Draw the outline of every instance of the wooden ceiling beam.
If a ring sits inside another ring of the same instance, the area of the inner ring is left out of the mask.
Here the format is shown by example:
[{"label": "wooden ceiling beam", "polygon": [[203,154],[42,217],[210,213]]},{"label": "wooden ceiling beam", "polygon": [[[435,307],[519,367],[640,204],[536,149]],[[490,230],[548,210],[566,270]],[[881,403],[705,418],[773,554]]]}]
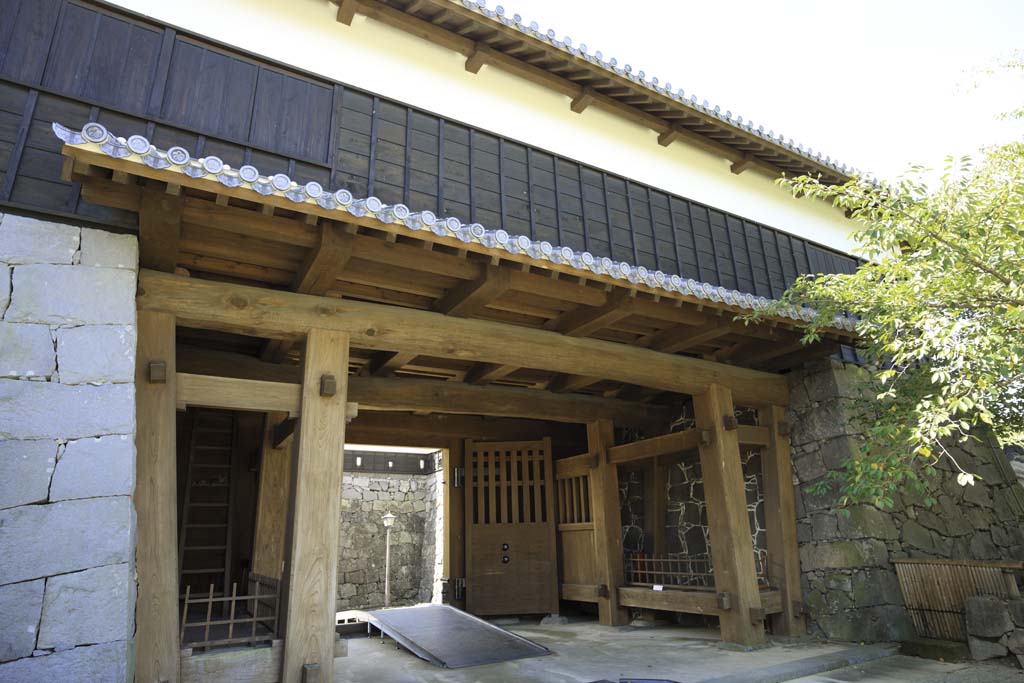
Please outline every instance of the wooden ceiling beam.
[{"label": "wooden ceiling beam", "polygon": [[595,92],[591,87],[587,86],[582,88],[577,96],[572,99],[570,105],[571,111],[580,114],[595,101]]},{"label": "wooden ceiling beam", "polygon": [[607,327],[632,314],[632,308],[630,304],[635,301],[636,291],[620,289],[610,293],[607,303],[598,307],[578,307],[564,313],[560,316],[548,321],[543,328],[555,331],[568,336],[585,337]]},{"label": "wooden ceiling beam", "polygon": [[572,338],[553,332],[476,319],[468,319],[405,308],[200,280],[142,269],[137,300],[138,310],[160,310],[176,314],[180,325],[272,338],[292,338],[313,327],[350,333],[353,347],[376,350],[413,351],[428,356],[504,364],[609,379],[673,392],[696,394],[715,383],[730,387],[738,400],[746,405],[788,404],[787,380],[776,375],[589,338]]},{"label": "wooden ceiling beam", "polygon": [[336,19],[340,23],[350,26],[353,20],[355,15],[359,10],[359,4],[357,0],[340,0]]},{"label": "wooden ceiling beam", "polygon": [[444,448],[449,446],[452,440],[530,440],[551,437],[556,446],[585,444],[585,431],[581,425],[521,419],[480,417],[464,415],[442,415],[438,414],[423,416],[385,412],[362,411],[346,428],[346,441],[350,443],[365,444]]},{"label": "wooden ceiling beam", "polygon": [[378,352],[367,365],[365,369],[368,375],[376,377],[387,377],[393,374],[404,366],[414,361],[417,356],[415,352]]},{"label": "wooden ceiling beam", "polygon": [[507,270],[491,265],[486,265],[480,277],[474,280],[465,282],[449,290],[434,306],[434,311],[456,317],[469,317],[483,308],[489,303],[499,297],[511,288],[511,279]]},{"label": "wooden ceiling beam", "polygon": [[518,366],[489,363],[477,363],[466,373],[465,380],[466,383],[477,385],[485,385],[504,378],[520,369]]},{"label": "wooden ceiling beam", "polygon": [[552,392],[557,393],[562,393],[573,392],[601,381],[601,378],[580,375],[566,374],[561,374],[555,376],[548,384],[547,389]]},{"label": "wooden ceiling beam", "polygon": [[647,348],[668,353],[678,353],[711,341],[737,330],[735,325],[720,318],[715,318],[704,324],[696,327],[681,325],[677,325],[652,336],[647,344]]}]

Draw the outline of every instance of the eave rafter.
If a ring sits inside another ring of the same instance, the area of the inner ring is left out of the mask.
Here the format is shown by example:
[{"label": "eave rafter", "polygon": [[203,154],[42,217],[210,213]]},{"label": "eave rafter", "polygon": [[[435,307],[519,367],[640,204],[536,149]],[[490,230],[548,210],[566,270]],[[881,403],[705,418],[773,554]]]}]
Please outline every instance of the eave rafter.
[{"label": "eave rafter", "polygon": [[[595,104],[656,131],[663,146],[680,139],[728,159],[735,174],[754,167],[776,176],[783,172],[820,175],[828,182],[841,183],[850,178],[846,168],[804,149],[753,126],[707,105],[696,103],[644,79],[643,73],[633,74],[567,43],[484,8],[475,9],[450,0],[340,0],[338,20],[350,25],[355,13],[360,13],[466,55],[466,70],[476,74],[485,63],[547,87],[570,97],[572,110],[578,113]],[[681,133],[678,113],[683,115],[687,132]],[[591,87],[591,93],[580,93],[584,87]]]}]

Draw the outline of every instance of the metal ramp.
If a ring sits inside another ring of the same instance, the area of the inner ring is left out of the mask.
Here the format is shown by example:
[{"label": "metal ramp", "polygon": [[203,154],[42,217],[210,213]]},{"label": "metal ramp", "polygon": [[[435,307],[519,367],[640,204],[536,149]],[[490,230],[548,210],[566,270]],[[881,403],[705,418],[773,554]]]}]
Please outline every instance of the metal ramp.
[{"label": "metal ramp", "polygon": [[420,658],[442,668],[460,668],[547,655],[551,652],[543,646],[448,605],[427,604],[409,607],[364,611],[348,611],[336,613],[338,623],[355,620],[365,622]]}]

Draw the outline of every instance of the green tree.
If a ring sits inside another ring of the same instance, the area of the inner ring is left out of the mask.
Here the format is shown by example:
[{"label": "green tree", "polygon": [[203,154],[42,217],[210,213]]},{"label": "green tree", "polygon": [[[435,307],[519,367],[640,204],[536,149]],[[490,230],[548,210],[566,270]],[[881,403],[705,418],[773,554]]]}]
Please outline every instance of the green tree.
[{"label": "green tree", "polygon": [[831,477],[842,481],[841,504],[868,502],[884,507],[893,505],[893,493],[904,486],[919,488],[940,458],[950,458],[960,470],[960,484],[973,485],[975,474],[961,468],[948,446],[975,437],[979,429],[992,429],[1004,446],[1024,440],[1024,144],[1019,141],[984,150],[978,161],[949,159],[941,178],[926,183],[927,169],[915,168],[893,184],[881,184],[857,178],[842,186],[829,186],[810,176],[779,181],[800,196],[825,200],[845,210],[860,224],[853,237],[864,263],[854,274],[807,276],[797,281],[774,306],[751,317],[761,317],[791,306],[811,306],[817,314],[804,329],[804,342],[816,342],[838,313],[856,315],[866,365],[859,374],[862,398],[855,400],[855,418],[863,435],[860,451]]}]

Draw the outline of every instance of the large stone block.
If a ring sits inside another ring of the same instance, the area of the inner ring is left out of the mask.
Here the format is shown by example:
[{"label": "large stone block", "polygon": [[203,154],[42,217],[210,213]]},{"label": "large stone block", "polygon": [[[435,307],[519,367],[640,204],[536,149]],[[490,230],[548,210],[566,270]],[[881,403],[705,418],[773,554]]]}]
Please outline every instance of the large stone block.
[{"label": "large stone block", "polygon": [[856,541],[848,540],[827,543],[808,544],[800,548],[801,566],[804,571],[811,571],[819,569],[834,569],[884,566],[888,561],[888,552],[884,542],[872,539]]},{"label": "large stone block", "polygon": [[838,514],[839,535],[846,538],[867,538],[894,539],[899,537],[899,533],[890,515],[870,505],[857,505],[849,507],[847,515]]},{"label": "large stone block", "polygon": [[55,372],[56,362],[53,341],[49,329],[46,325],[0,322],[0,377],[15,378],[48,378]]},{"label": "large stone block", "polygon": [[129,565],[124,563],[53,577],[47,580],[39,631],[38,648],[63,650],[78,645],[126,640],[133,631],[134,597],[134,581]]},{"label": "large stone block", "polygon": [[1014,625],[1009,612],[1006,601],[992,596],[974,596],[967,598],[965,605],[965,617],[968,634],[975,636],[987,638],[999,638],[1014,630]]},{"label": "large stone block", "polygon": [[59,377],[61,383],[67,384],[132,382],[134,378],[136,339],[136,330],[134,326],[83,326],[57,330],[57,356],[59,360]]},{"label": "large stone block", "polygon": [[134,490],[135,448],[134,439],[127,435],[112,435],[103,437],[82,439],[69,442],[56,466],[50,489],[50,500],[55,501],[68,499],[123,495],[132,495]]},{"label": "large stone block", "polygon": [[80,264],[84,266],[118,268],[133,270],[138,270],[138,241],[134,235],[113,233],[102,230],[83,228],[81,232],[81,245]]},{"label": "large stone block", "polygon": [[124,641],[116,643],[108,643],[76,648],[43,656],[26,658],[0,665],[0,680],[4,683],[34,683],[51,682],[86,683],[126,683],[128,678],[128,643]]},{"label": "large stone block", "polygon": [[114,497],[66,501],[48,505],[31,505],[0,511],[0,576],[7,582],[22,581],[112,564],[130,562],[134,549],[134,516],[130,497]]},{"label": "large stone block", "polygon": [[27,264],[71,264],[79,247],[80,229],[76,227],[8,214],[0,221],[0,260],[14,265]]},{"label": "large stone block", "polygon": [[1024,628],[1024,598],[1019,598],[1008,601],[1008,609],[1012,619],[1017,627]]},{"label": "large stone block", "polygon": [[37,439],[56,438],[71,439],[108,434],[133,434],[135,422],[134,386],[130,384],[92,386],[86,385],[71,386],[49,382],[34,382],[0,379],[0,413],[4,418],[0,423],[0,439]]},{"label": "large stone block", "polygon": [[900,535],[903,545],[927,552],[933,552],[935,549],[935,542],[932,537],[932,533],[916,522],[909,518],[903,525],[903,529]]},{"label": "large stone block", "polygon": [[78,266],[28,265],[15,268],[12,283],[12,298],[4,320],[16,322],[30,322],[61,325],[133,325],[135,321],[136,274],[129,270],[113,268],[91,268]]},{"label": "large stone block", "polygon": [[992,641],[986,640],[972,636],[968,636],[968,644],[972,659],[980,661],[998,658],[1006,656],[1009,653],[1007,647],[996,641]]},{"label": "large stone block", "polygon": [[58,445],[56,441],[48,440],[0,440],[0,509],[46,501],[57,453]]},{"label": "large stone block", "polygon": [[30,656],[35,648],[38,627],[43,600],[44,580],[39,580],[0,586],[0,613],[3,619],[3,624],[0,628],[0,662]]}]

